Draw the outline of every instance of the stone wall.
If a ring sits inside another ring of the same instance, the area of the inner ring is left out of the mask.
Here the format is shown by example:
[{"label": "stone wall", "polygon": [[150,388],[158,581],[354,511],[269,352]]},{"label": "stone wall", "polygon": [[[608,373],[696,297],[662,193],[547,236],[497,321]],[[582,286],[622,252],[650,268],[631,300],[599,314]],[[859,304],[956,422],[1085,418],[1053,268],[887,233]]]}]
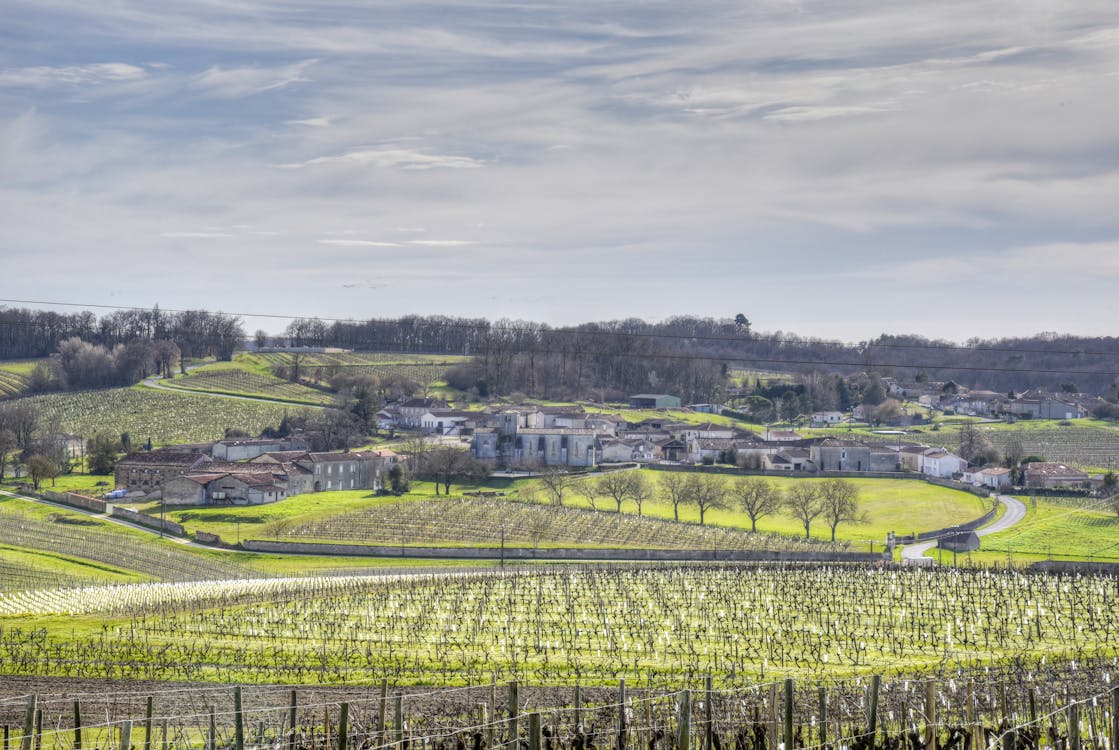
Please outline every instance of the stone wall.
[{"label": "stone wall", "polygon": [[42,494],[46,499],[56,502],[80,508],[98,513],[106,513],[108,504],[102,500],[70,492],[63,493],[51,491],[43,491]]},{"label": "stone wall", "polygon": [[114,505],[110,505],[109,515],[132,523],[179,536],[186,536],[186,530],[179,524],[154,517],[125,508]]},{"label": "stone wall", "polygon": [[595,549],[575,548],[507,548],[483,547],[463,548],[383,546],[281,542],[258,540],[247,540],[240,543],[244,549],[263,552],[299,554],[390,557],[456,559],[479,559],[600,561],[793,561],[816,562],[877,562],[883,559],[882,555],[856,552],[803,552],[708,550]]}]

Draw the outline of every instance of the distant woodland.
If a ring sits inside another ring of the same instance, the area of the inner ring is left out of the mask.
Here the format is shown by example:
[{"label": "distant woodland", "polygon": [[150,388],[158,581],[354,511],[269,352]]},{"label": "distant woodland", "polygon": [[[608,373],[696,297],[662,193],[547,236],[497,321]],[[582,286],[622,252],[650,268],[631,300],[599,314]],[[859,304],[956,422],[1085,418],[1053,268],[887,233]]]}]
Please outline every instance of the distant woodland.
[{"label": "distant woodland", "polygon": [[[279,337],[256,332],[255,344],[286,347],[337,347],[361,351],[469,355],[475,360],[451,371],[452,384],[484,396],[514,393],[549,399],[588,398],[604,399],[635,392],[669,392],[691,403],[716,400],[738,386],[762,387],[760,383],[734,384],[729,375],[742,369],[792,373],[803,392],[822,391],[810,399],[814,408],[832,408],[827,402],[857,400],[861,394],[845,392],[888,376],[906,382],[933,381],[1006,392],[1037,388],[1092,393],[1114,398],[1119,364],[1119,338],[1048,334],[1006,339],[975,338],[961,344],[909,335],[883,335],[871,341],[845,343],[809,338],[786,332],[755,332],[744,314],[725,319],[679,316],[657,323],[629,319],[560,327],[526,321],[420,316],[354,321],[294,320]],[[120,358],[116,369],[133,377],[140,372],[166,370],[171,356],[228,358],[248,340],[239,317],[206,311],[119,310],[99,317],[88,311],[66,314],[26,309],[0,308],[0,360],[82,354],[86,360],[100,355],[74,343],[73,338]],[[137,347],[136,340],[152,342],[152,347]]]}]

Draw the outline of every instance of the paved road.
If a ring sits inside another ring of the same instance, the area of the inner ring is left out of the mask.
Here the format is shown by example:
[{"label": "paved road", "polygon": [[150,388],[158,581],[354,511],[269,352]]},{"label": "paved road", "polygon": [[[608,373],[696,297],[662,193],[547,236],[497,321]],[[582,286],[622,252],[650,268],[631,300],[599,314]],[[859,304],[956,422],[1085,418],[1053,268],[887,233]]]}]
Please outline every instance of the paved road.
[{"label": "paved road", "polygon": [[[1007,510],[1002,517],[975,532],[981,537],[1007,530],[1021,521],[1026,516],[1026,506],[1020,501],[1012,497],[999,494],[998,499]],[[902,560],[909,562],[921,560],[927,552],[936,546],[936,540],[904,546],[902,550]]]}]

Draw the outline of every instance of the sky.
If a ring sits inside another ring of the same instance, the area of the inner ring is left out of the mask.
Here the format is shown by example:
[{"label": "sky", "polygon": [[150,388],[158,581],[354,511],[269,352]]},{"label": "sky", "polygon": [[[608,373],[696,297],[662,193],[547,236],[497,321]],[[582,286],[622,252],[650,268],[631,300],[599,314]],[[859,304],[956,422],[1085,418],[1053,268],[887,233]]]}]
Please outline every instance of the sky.
[{"label": "sky", "polygon": [[[601,319],[747,315],[756,329],[855,341],[884,333],[912,333],[955,341],[1043,332],[1113,336],[1119,304],[1119,6],[1114,0],[709,1],[373,2],[218,0],[5,0],[0,7],[0,298],[355,319],[420,314],[522,319],[562,325]],[[245,318],[248,330],[276,328],[265,319]]]}]

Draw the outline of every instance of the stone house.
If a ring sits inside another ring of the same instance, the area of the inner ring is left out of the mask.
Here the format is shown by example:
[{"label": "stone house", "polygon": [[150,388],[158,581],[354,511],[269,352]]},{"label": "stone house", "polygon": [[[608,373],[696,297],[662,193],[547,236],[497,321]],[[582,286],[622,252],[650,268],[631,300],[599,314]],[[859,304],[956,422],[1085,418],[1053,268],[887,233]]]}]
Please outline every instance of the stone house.
[{"label": "stone house", "polygon": [[1023,465],[1024,484],[1028,487],[1051,488],[1086,488],[1090,486],[1090,481],[1088,475],[1082,471],[1057,462],[1034,462]]},{"label": "stone house", "polygon": [[844,471],[861,472],[870,470],[871,462],[871,448],[857,441],[834,439],[829,438],[810,447],[811,459],[820,471]]},{"label": "stone house", "polygon": [[115,466],[115,488],[149,493],[161,490],[166,482],[197,469],[210,461],[210,457],[201,453],[186,453],[161,449],[156,451],[131,453],[120,459]]},{"label": "stone house", "polygon": [[211,449],[211,454],[215,460],[232,461],[239,461],[252,459],[267,453],[281,451],[306,451],[309,447],[304,439],[296,437],[271,439],[229,439],[216,442]]},{"label": "stone house", "polygon": [[189,505],[210,505],[215,504],[238,505],[252,505],[276,502],[288,497],[287,475],[282,472],[276,473],[261,471],[242,471],[238,472],[191,474],[175,478],[166,484],[163,491],[163,499],[170,504]]}]

